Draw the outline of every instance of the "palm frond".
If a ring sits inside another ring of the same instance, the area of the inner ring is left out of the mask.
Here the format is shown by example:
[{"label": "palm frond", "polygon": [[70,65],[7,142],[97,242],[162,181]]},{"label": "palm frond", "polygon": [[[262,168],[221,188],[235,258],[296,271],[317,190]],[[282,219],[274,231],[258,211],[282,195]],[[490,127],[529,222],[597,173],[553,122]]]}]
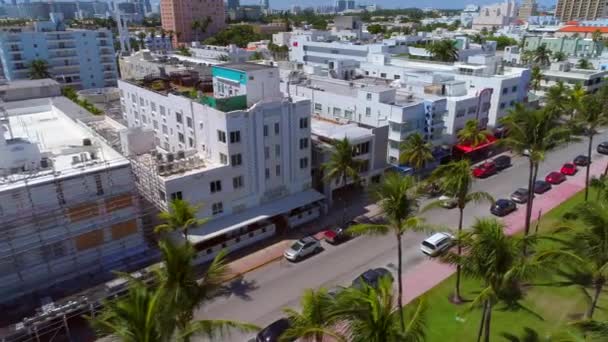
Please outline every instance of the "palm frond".
[{"label": "palm frond", "polygon": [[203,336],[211,340],[222,340],[232,332],[245,333],[257,332],[261,329],[257,326],[249,323],[227,320],[198,320],[190,323],[185,331],[180,334],[179,338],[183,340],[193,336]]}]

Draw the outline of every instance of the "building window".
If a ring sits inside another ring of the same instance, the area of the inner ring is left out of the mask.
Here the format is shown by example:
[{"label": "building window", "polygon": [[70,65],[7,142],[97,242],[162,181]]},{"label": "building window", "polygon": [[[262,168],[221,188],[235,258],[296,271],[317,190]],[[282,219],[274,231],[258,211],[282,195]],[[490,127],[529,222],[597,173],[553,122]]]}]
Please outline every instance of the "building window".
[{"label": "building window", "polygon": [[166,202],[166,197],[165,192],[159,189],[158,192],[159,198],[164,202]]},{"label": "building window", "polygon": [[280,124],[278,123],[274,123],[274,133],[275,135],[279,135],[280,131]]},{"label": "building window", "polygon": [[193,127],[193,123],[192,118],[188,117],[186,118],[187,126],[187,127],[191,128]]},{"label": "building window", "polygon": [[156,112],[156,104],[154,102],[150,102],[151,111],[154,112]]},{"label": "building window", "polygon": [[233,177],[233,188],[236,189],[242,188],[244,183],[243,182],[243,176]]},{"label": "building window", "polygon": [[238,166],[242,165],[242,157],[240,153],[238,154],[231,155],[231,165],[234,166]]},{"label": "building window", "polygon": [[265,125],[263,127],[263,136],[266,137],[268,136],[268,127],[269,126]]},{"label": "building window", "polygon": [[504,103],[500,103],[500,109],[504,109],[506,106],[507,105],[503,102]]},{"label": "building window", "polygon": [[265,178],[268,179],[270,178],[270,170],[269,168],[265,168]]},{"label": "building window", "polygon": [[240,143],[241,140],[240,131],[232,131],[234,132],[230,132],[230,143]]},{"label": "building window", "polygon": [[264,156],[266,160],[269,159],[269,148],[270,147],[266,146],[264,148]]},{"label": "building window", "polygon": [[368,100],[372,100],[372,94],[371,93],[367,93],[366,98]]},{"label": "building window", "polygon": [[386,73],[381,73],[380,76],[382,78],[386,78]]},{"label": "building window", "polygon": [[304,169],[308,167],[308,158],[300,158],[299,162],[300,164],[300,169]]},{"label": "building window", "polygon": [[369,153],[369,147],[370,143],[369,142],[365,142],[365,143],[358,144],[354,146],[353,151],[353,156],[357,156]]},{"label": "building window", "polygon": [[301,151],[303,149],[309,148],[308,147],[308,138],[304,138],[300,139],[299,143]]},{"label": "building window", "polygon": [[188,137],[190,138],[188,138],[189,147],[194,147],[194,142],[193,138]]},{"label": "building window", "polygon": [[275,170],[276,176],[280,176],[281,172],[281,168],[280,165],[276,165],[275,168]]},{"label": "building window", "polygon": [[182,192],[180,191],[176,191],[178,192],[171,193],[171,199],[172,201],[177,200],[182,200]]},{"label": "building window", "polygon": [[154,129],[158,129],[159,127],[158,122],[157,120],[153,120],[153,125]]},{"label": "building window", "polygon": [[228,158],[226,154],[220,152],[219,155],[220,159],[220,163],[224,165],[226,165],[228,162]]},{"label": "building window", "polygon": [[221,192],[222,187],[221,184],[221,180],[218,180],[210,182],[210,192],[212,193]]},{"label": "building window", "polygon": [[166,125],[162,125],[162,133],[164,134],[168,134],[168,129]]},{"label": "building window", "polygon": [[508,88],[503,88],[502,90],[502,94],[507,94],[508,92]]},{"label": "building window", "polygon": [[370,107],[366,107],[366,109],[365,113],[366,117],[371,117],[371,109]]},{"label": "building window", "polygon": [[400,78],[400,75],[394,75],[394,79],[397,80],[401,79]]},{"label": "building window", "polygon": [[185,141],[184,135],[182,133],[178,133],[178,141],[182,143],[186,142]]},{"label": "building window", "polygon": [[223,213],[223,204],[222,202],[212,203],[212,215],[217,215]]},{"label": "building window", "polygon": [[336,107],[334,107],[333,110],[333,115],[336,116],[340,116],[341,114],[341,109]]},{"label": "building window", "polygon": [[104,191],[101,176],[100,174],[95,174],[94,179],[95,177],[95,181],[96,187],[97,195],[103,195],[104,193]]},{"label": "building window", "polygon": [[476,113],[477,109],[477,107],[473,106],[471,107],[469,107],[467,111],[467,114],[472,114]]},{"label": "building window", "polygon": [[308,128],[308,118],[300,118],[300,128]]},{"label": "building window", "polygon": [[183,118],[181,113],[177,113],[176,111],[175,115],[176,113],[176,121],[179,123],[183,123]]},{"label": "building window", "polygon": [[161,105],[160,108],[160,113],[163,117],[164,116],[166,115],[166,111],[165,107]]},{"label": "building window", "polygon": [[218,141],[224,143],[226,143],[226,132],[219,130],[217,130],[218,137]]},{"label": "building window", "polygon": [[314,105],[314,109],[317,111],[322,111],[322,104],[319,103],[315,103]]},{"label": "building window", "polygon": [[281,146],[277,144],[276,146],[275,144],[275,155],[276,157],[280,157],[281,151]]},{"label": "building window", "polygon": [[466,112],[467,111],[463,108],[464,109],[459,109],[456,114],[457,119],[458,117],[462,117],[465,116]]},{"label": "building window", "polygon": [[518,87],[517,86],[513,86],[512,88],[512,92],[514,93],[517,92]]}]

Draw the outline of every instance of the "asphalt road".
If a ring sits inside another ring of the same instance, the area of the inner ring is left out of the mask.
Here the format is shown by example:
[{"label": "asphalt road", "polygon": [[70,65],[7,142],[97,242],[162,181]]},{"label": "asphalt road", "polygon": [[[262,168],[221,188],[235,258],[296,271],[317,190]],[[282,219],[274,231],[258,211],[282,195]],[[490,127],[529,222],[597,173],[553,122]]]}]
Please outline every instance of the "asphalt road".
[{"label": "asphalt road", "polygon": [[[207,304],[196,313],[195,318],[229,319],[250,322],[262,327],[282,317],[282,307],[298,307],[300,293],[305,289],[323,287],[330,288],[337,285],[348,286],[354,278],[369,268],[385,267],[396,273],[397,255],[396,244],[393,236],[382,237],[358,237],[339,246],[332,246],[323,242],[324,251],[298,263],[290,263],[283,259],[260,268],[231,283],[231,294],[216,299]],[[476,181],[473,187],[475,191],[486,191],[496,198],[507,198],[517,187],[526,187],[528,171],[528,160],[524,157],[515,157],[511,167],[491,177]],[[571,161],[576,155],[586,153],[587,140],[562,146],[548,154],[539,171],[539,179],[551,171],[559,170],[564,162]],[[427,258],[419,250],[419,245],[425,237],[424,233],[405,235],[404,240],[403,267],[405,272]],[[455,228],[458,221],[457,209],[450,210],[439,208],[423,214],[428,223]],[[465,210],[464,225],[469,226],[476,217],[490,216],[488,203],[480,204],[470,203]],[[247,341],[252,337],[233,334],[225,342]],[[604,131],[595,137],[596,144],[602,141],[608,140],[608,132]],[[519,205],[519,210],[524,210],[525,206]],[[580,168],[579,172],[584,172],[584,168]]]}]

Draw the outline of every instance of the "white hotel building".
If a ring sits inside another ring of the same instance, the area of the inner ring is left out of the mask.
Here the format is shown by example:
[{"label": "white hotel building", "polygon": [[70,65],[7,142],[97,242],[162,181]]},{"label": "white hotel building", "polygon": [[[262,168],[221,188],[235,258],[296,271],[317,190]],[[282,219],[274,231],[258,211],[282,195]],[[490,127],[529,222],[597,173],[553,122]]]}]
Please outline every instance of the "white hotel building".
[{"label": "white hotel building", "polygon": [[208,260],[222,248],[234,250],[318,217],[323,207],[323,196],[311,188],[310,100],[298,97],[284,98],[279,89],[279,73],[277,68],[251,63],[235,63],[212,67],[214,94],[193,99],[170,92],[158,92],[131,81],[119,81],[124,117],[132,129],[122,135],[124,150],[132,157],[134,170],[139,179],[138,188],[161,209],[165,209],[171,199],[183,199],[195,205],[202,205],[198,216],[212,219],[202,227],[190,231],[189,238],[200,252],[200,261]]}]

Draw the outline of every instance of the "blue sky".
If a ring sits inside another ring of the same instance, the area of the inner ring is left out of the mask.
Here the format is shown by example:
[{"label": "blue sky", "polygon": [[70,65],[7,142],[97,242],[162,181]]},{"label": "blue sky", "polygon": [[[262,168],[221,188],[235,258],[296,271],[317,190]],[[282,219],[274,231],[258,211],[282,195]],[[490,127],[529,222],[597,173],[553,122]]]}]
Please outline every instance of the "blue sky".
[{"label": "blue sky", "polygon": [[[467,4],[476,4],[480,5],[497,2],[500,0],[479,0],[475,1],[465,0],[426,0],[422,1],[410,0],[370,0],[366,1],[357,1],[357,3],[365,4],[366,3],[375,3],[382,7],[389,8],[423,7],[450,8],[462,8]],[[310,6],[329,5],[334,3],[336,1],[328,0],[270,0],[270,4],[272,8],[288,8],[292,5],[298,5],[304,7]],[[555,4],[556,0],[539,0],[538,3],[545,5],[551,5]],[[241,0],[241,4],[258,4],[260,1],[252,0]]]}]

